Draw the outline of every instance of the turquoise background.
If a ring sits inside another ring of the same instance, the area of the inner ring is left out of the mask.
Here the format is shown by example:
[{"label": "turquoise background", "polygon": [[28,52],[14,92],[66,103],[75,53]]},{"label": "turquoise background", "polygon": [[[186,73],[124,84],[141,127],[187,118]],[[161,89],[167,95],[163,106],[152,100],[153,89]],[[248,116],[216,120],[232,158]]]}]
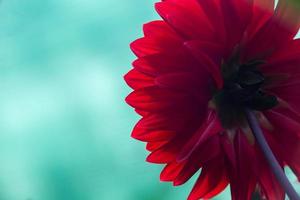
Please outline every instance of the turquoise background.
[{"label": "turquoise background", "polygon": [[[142,36],[141,28],[143,23],[158,18],[153,9],[153,1],[125,0],[2,0],[0,4],[0,168],[0,200],[180,200],[185,199],[192,187],[194,179],[184,186],[175,188],[168,183],[160,183],[159,178],[160,166],[144,162],[146,155],[144,144],[130,138],[130,132],[138,117],[131,108],[124,103],[124,98],[131,91],[125,84],[122,77],[129,69],[134,57],[128,46],[131,41]],[[230,199],[228,190],[216,199]],[[295,177],[291,176],[291,180],[296,183]]]}]

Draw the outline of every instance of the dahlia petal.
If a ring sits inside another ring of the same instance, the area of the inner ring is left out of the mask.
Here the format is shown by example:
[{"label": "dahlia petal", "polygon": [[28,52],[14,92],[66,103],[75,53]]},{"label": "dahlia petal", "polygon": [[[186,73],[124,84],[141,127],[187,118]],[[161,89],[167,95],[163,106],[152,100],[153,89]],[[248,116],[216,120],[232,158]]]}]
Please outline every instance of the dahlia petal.
[{"label": "dahlia petal", "polygon": [[177,40],[181,39],[177,37],[176,34],[167,23],[161,20],[156,20],[158,21],[154,21],[144,24],[143,26],[143,30],[145,37],[160,38],[162,38],[167,39],[171,37],[173,39]]},{"label": "dahlia petal", "polygon": [[[253,14],[251,22],[248,26],[246,31],[248,39],[249,40],[254,37],[257,33],[270,19],[273,15],[274,9],[274,4],[275,4],[274,0],[254,0],[253,5]],[[248,55],[248,58],[243,55],[243,51],[241,56],[243,61],[246,61],[250,59],[252,55]]]},{"label": "dahlia petal", "polygon": [[133,64],[134,68],[143,73],[148,74],[153,76],[157,76],[161,74],[178,72],[187,71],[191,71],[191,66],[195,66],[194,65],[189,58],[183,55],[177,55],[177,59],[174,59],[174,57],[169,55],[163,54],[152,54],[154,55],[150,55],[140,58],[133,62]]},{"label": "dahlia petal", "polygon": [[167,182],[168,181],[173,181],[178,175],[184,166],[184,163],[170,162],[172,163],[169,163],[165,166],[160,175],[160,180],[163,181]]},{"label": "dahlia petal", "polygon": [[205,73],[199,73],[199,77],[194,74],[196,73],[182,72],[180,73],[170,73],[165,75],[159,76],[155,79],[155,82],[158,86],[173,89],[177,89],[186,91],[191,93],[192,94],[196,95],[203,105],[206,105],[207,103],[211,98],[211,96],[209,88],[209,84],[210,82]]},{"label": "dahlia petal", "polygon": [[186,113],[180,113],[183,115],[173,115],[171,116],[167,114],[166,115],[160,114],[151,114],[142,118],[136,125],[136,128],[152,130],[156,130],[167,127],[174,127],[174,130],[177,130],[177,127],[182,127],[182,123],[185,121],[185,117],[187,117],[188,116],[184,114]]},{"label": "dahlia petal", "polygon": [[213,42],[198,40],[194,40],[190,41],[186,41],[184,44],[189,47],[193,47],[198,49],[203,53],[212,59],[216,64],[220,65],[224,55],[224,46],[223,48],[220,44]]},{"label": "dahlia petal", "polygon": [[197,162],[195,163],[190,163],[186,164],[182,170],[181,169],[180,173],[173,182],[174,187],[175,186],[179,186],[187,182],[201,167],[201,163]]},{"label": "dahlia petal", "polygon": [[209,111],[208,116],[206,120],[197,131],[185,145],[182,149],[177,158],[178,161],[180,162],[187,159],[201,144],[211,137],[215,135],[220,133],[223,129],[219,120],[218,119],[217,114],[213,111]]},{"label": "dahlia petal", "polygon": [[281,186],[280,186],[278,182],[272,173],[268,165],[265,161],[263,157],[260,162],[261,163],[260,168],[260,173],[258,177],[261,188],[262,186],[263,194],[265,194],[267,198],[268,199],[285,200],[285,193]]},{"label": "dahlia petal", "polygon": [[159,164],[169,163],[174,161],[176,157],[176,146],[172,144],[168,143],[167,144],[156,150],[151,153],[150,154],[146,159],[147,162]]},{"label": "dahlia petal", "polygon": [[[284,166],[286,164],[284,160],[285,156],[283,152],[287,150],[284,148],[282,148],[282,143],[284,143],[283,141],[276,137],[278,133],[274,133],[272,130],[271,132],[268,130],[262,129],[263,131],[264,136],[269,146],[277,160],[281,166]],[[256,150],[261,160],[264,160],[264,162],[258,162],[264,164],[266,161],[264,156],[258,146],[256,146]],[[258,170],[255,172],[259,172],[259,170]],[[259,175],[259,173],[256,174]],[[266,164],[268,164],[267,162]],[[278,142],[279,141],[281,142]]]},{"label": "dahlia petal", "polygon": [[[273,109],[276,113],[280,113],[287,117],[288,118],[292,119],[299,124],[300,124],[300,115],[293,109],[287,105],[283,105],[281,106],[280,104],[285,104],[285,102],[282,103],[280,100],[279,104],[280,102],[279,106]],[[272,128],[270,129],[271,128],[267,129],[273,131],[274,129],[273,125],[268,121],[266,117],[265,116],[265,120],[267,120],[269,124]]]},{"label": "dahlia petal", "polygon": [[166,141],[172,139],[176,133],[176,132],[165,130],[154,130],[150,131],[148,130],[144,130],[144,132],[137,134],[138,133],[133,131],[131,136],[136,139],[139,140],[147,142],[148,142]]},{"label": "dahlia petal", "polygon": [[132,42],[130,45],[131,50],[132,50],[137,57],[143,57],[149,55],[156,54],[162,52],[171,52],[168,50],[172,49],[174,50],[182,48],[181,47],[181,43],[173,37],[169,37],[165,38],[165,37],[160,38],[152,37],[143,37],[145,38],[140,38]]},{"label": "dahlia petal", "polygon": [[300,131],[299,126],[300,124],[291,119],[283,114],[278,112],[271,111],[266,113],[265,114],[268,119],[273,125],[275,128],[273,132],[272,133],[273,137],[276,139],[277,143],[281,146],[276,152],[279,152],[282,157],[284,160],[290,167],[296,175],[300,181],[300,160],[298,159],[300,155],[300,144],[299,139],[300,135],[299,133]]},{"label": "dahlia petal", "polygon": [[227,186],[228,186],[229,182],[228,178],[225,173],[224,174],[221,178],[221,182],[220,180],[217,185],[208,193],[204,196],[204,199],[210,199],[222,192]]},{"label": "dahlia petal", "polygon": [[282,130],[282,133],[291,135],[291,134],[297,137],[300,137],[300,123],[299,123],[292,119],[284,115],[284,114],[273,111],[268,111],[264,113],[267,118],[274,127],[275,125],[275,130],[279,130],[281,132]]},{"label": "dahlia petal", "polygon": [[156,142],[148,142],[146,146],[146,150],[150,151],[151,152],[152,152],[160,148],[168,142],[165,141],[160,141]]},{"label": "dahlia petal", "polygon": [[210,23],[206,17],[200,12],[194,12],[184,7],[169,1],[163,1],[165,2],[155,3],[155,7],[159,15],[181,36],[186,39],[192,39],[201,38],[207,40],[212,40],[215,38],[213,32],[212,27]]},{"label": "dahlia petal", "polygon": [[284,58],[289,58],[291,54],[293,58],[297,53],[299,56],[300,48],[300,39],[295,39],[291,41],[290,41],[287,43],[281,48],[276,51],[273,56],[275,59],[279,57],[279,59]]},{"label": "dahlia petal", "polygon": [[180,89],[185,89],[189,88],[194,89],[194,87],[198,88],[199,86],[199,82],[196,78],[192,73],[184,72],[180,72],[178,73],[171,73],[157,77],[155,80],[155,83],[159,85],[159,86],[171,88]]},{"label": "dahlia petal", "polygon": [[142,73],[134,69],[133,69],[127,73],[124,77],[125,80],[128,85],[133,89],[137,89],[145,87],[154,86],[154,81],[153,77],[150,76]]},{"label": "dahlia petal", "polygon": [[136,56],[141,57],[147,55],[149,55],[157,53],[161,51],[161,48],[158,47],[160,46],[154,45],[156,41],[155,40],[153,41],[152,39],[152,41],[147,38],[141,38],[132,42],[130,45],[131,50],[133,51]]},{"label": "dahlia petal", "polygon": [[215,159],[215,160],[203,167],[202,171],[188,198],[188,200],[197,200],[201,198],[210,198],[214,196],[224,190],[228,184],[228,181],[226,171],[223,169],[225,168],[222,159],[218,158]]},{"label": "dahlia petal", "polygon": [[280,73],[278,72],[290,74],[291,72],[295,73],[299,73],[299,69],[300,61],[299,57],[300,51],[300,39],[296,39],[296,40],[291,41],[286,44],[282,47],[274,52],[268,59],[266,64],[261,66],[261,70],[266,73]]},{"label": "dahlia petal", "polygon": [[187,181],[204,165],[221,154],[220,142],[218,134],[209,139],[200,146],[194,152],[186,162],[187,162],[184,167],[174,181],[174,185],[176,186],[184,184]]},{"label": "dahlia petal", "polygon": [[175,137],[170,140],[164,145],[162,146],[158,149],[154,151],[148,156],[147,160],[148,162],[157,163],[169,163],[175,161],[178,154],[181,148],[186,142],[195,129],[195,123],[198,123],[199,120],[203,120],[201,116],[197,116],[189,120],[189,123],[186,124],[185,129],[180,132],[177,133]]},{"label": "dahlia petal", "polygon": [[[268,76],[269,79],[269,76],[272,82],[268,85],[265,88],[273,93],[278,94],[278,96],[280,96],[284,98],[285,95],[283,94],[286,92],[281,93],[277,91],[280,90],[286,90],[285,87],[299,87],[300,83],[300,74],[296,74],[291,74],[290,75],[284,74],[275,74]],[[275,77],[275,78],[278,77],[278,80],[273,80],[271,79]]]},{"label": "dahlia petal", "polygon": [[201,51],[201,46],[199,46],[199,43],[194,41],[188,41],[190,42],[185,42],[185,45],[191,52],[198,61],[200,66],[207,70],[207,72],[209,72],[214,79],[216,84],[219,89],[222,88],[223,84],[223,80],[221,75],[221,71],[219,67],[213,62],[209,56],[204,53],[206,52]]},{"label": "dahlia petal", "polygon": [[244,33],[244,32],[248,25],[251,20],[252,14],[253,4],[253,0],[231,0],[223,1],[221,0],[220,3],[224,22],[226,33],[227,38],[226,39],[227,45],[227,49],[232,50],[233,47],[236,46],[238,41],[240,41]]},{"label": "dahlia petal", "polygon": [[213,26],[217,29],[217,40],[220,40],[221,43],[225,43],[226,33],[225,29],[224,24],[221,19],[223,19],[223,15],[222,14],[219,0],[197,0],[197,1],[208,18]]},{"label": "dahlia petal", "polygon": [[234,200],[242,200],[240,199],[250,200],[253,192],[254,191],[256,182],[255,177],[253,177],[253,173],[255,174],[257,171],[257,162],[255,158],[255,156],[254,147],[249,144],[246,137],[242,132],[238,132],[235,139],[235,145],[237,169],[232,169],[231,175],[231,179],[235,180],[231,182],[231,193]]},{"label": "dahlia petal", "polygon": [[149,87],[145,88],[142,88],[134,91],[129,95],[127,96],[126,101],[128,104],[135,108],[136,108],[147,111],[153,111],[164,110],[168,109],[173,108],[180,102],[183,102],[188,101],[187,96],[186,94],[181,93],[177,91],[172,91],[164,89],[153,87]]},{"label": "dahlia petal", "polygon": [[163,0],[166,2],[171,2],[175,4],[185,8],[186,9],[191,11],[192,12],[196,13],[202,11],[198,9],[200,9],[199,5],[196,0]]},{"label": "dahlia petal", "polygon": [[146,116],[150,113],[148,112],[143,110],[137,109],[136,108],[134,109],[136,113],[143,117],[144,116]]},{"label": "dahlia petal", "polygon": [[221,10],[219,4],[220,4],[218,0],[166,0],[173,3],[174,3],[183,7],[193,13],[197,13],[198,14],[198,18],[207,18],[210,24],[213,26],[214,30],[214,34],[216,34],[216,36],[215,40],[217,40],[223,42],[225,41],[225,33],[224,26],[221,20],[219,20],[223,18],[221,12]]},{"label": "dahlia petal", "polygon": [[224,137],[221,137],[222,142],[221,142],[223,150],[224,150],[224,154],[225,154],[228,160],[231,165],[231,167],[235,168],[235,169],[237,168],[236,157],[235,151],[233,143],[229,140],[227,136],[222,136]]},{"label": "dahlia petal", "polygon": [[274,10],[275,4],[275,0],[254,0],[253,3],[253,5],[262,9],[266,10],[270,12],[273,10]]},{"label": "dahlia petal", "polygon": [[247,46],[247,56],[254,58],[260,58],[264,56],[270,55],[273,51],[283,46],[288,42],[290,42],[294,38],[298,31],[300,26],[300,17],[296,10],[291,5],[287,5],[287,1],[280,0],[279,2],[274,15],[257,31],[253,38],[248,41]]},{"label": "dahlia petal", "polygon": [[149,162],[161,164],[164,163],[169,163],[175,161],[181,146],[186,143],[186,141],[194,130],[193,126],[195,126],[193,123],[197,122],[199,117],[200,116],[196,116],[194,120],[189,118],[189,123],[186,124],[185,129],[180,132],[177,133],[175,137],[170,140],[164,145],[162,146],[158,149],[154,151],[147,157],[147,161]]},{"label": "dahlia petal", "polygon": [[273,93],[274,94],[280,99],[287,103],[287,106],[293,109],[296,113],[300,114],[300,95],[299,86],[297,78],[299,76],[294,76],[296,75],[292,76],[291,75],[292,81],[291,83],[284,83],[284,81],[282,85],[275,85],[271,88],[268,88],[268,91]]},{"label": "dahlia petal", "polygon": [[274,12],[275,2],[274,0],[254,0],[253,3],[253,13],[251,22],[248,26],[247,31],[248,37],[250,37],[254,34],[272,17]]},{"label": "dahlia petal", "polygon": [[[167,118],[160,115],[149,114],[141,119],[136,125],[133,131],[134,132],[139,132],[138,136],[139,134],[140,136],[140,132],[146,132],[150,130],[158,130],[162,129],[166,127],[172,127],[173,122],[172,122]],[[176,120],[177,123],[180,120]],[[175,128],[174,128],[175,130],[177,129]]]}]

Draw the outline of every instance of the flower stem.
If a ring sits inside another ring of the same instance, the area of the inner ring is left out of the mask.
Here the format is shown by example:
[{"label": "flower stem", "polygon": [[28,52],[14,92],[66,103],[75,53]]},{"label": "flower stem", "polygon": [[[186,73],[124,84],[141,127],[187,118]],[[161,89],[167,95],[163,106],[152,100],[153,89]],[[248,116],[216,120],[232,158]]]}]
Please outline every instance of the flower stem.
[{"label": "flower stem", "polygon": [[265,138],[260,127],[257,119],[252,110],[247,109],[246,111],[246,115],[248,120],[249,125],[255,137],[257,142],[269,164],[274,174],[278,181],[285,191],[290,200],[300,200],[299,196],[289,181],[283,170],[276,159]]}]

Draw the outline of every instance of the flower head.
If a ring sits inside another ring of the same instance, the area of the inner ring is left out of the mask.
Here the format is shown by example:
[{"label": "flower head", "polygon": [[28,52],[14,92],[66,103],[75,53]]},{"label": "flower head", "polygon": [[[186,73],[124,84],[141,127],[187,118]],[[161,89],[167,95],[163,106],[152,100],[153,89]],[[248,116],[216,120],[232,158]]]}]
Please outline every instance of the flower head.
[{"label": "flower head", "polygon": [[239,200],[249,200],[254,192],[258,191],[262,197],[269,199],[284,199],[284,191],[275,179],[249,127],[245,113],[245,108],[253,109],[265,136],[281,167],[288,165],[300,180],[300,97],[300,40],[294,39],[300,27],[300,17],[287,0],[280,0],[276,8],[274,0],[165,0],[154,5],[157,11],[164,20],[154,21],[144,25],[144,37],[133,42],[131,48],[138,58],[133,64],[133,68],[125,77],[126,83],[135,90],[125,99],[143,118],[136,124],[131,136],[147,143],[147,149],[151,152],[146,161],[166,165],[161,174],[160,180],[173,182],[175,186],[183,184],[201,168],[201,172],[189,196],[189,200],[214,197],[230,184],[232,199]]}]

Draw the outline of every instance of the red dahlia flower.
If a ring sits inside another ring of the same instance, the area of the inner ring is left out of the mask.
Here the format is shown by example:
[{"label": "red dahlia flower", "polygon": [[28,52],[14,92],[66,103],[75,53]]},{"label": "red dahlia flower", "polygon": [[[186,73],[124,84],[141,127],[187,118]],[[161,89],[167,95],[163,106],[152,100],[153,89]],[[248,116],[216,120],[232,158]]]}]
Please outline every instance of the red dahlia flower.
[{"label": "red dahlia flower", "polygon": [[259,137],[254,136],[251,130],[255,124],[248,123],[249,119],[246,109],[252,110],[265,138],[281,167],[289,166],[300,180],[300,40],[294,39],[300,27],[300,17],[287,0],[280,0],[275,9],[274,0],[164,0],[154,6],[164,21],[154,21],[144,25],[144,37],[133,42],[131,48],[138,58],[133,64],[134,68],[125,76],[126,83],[135,90],[125,99],[142,117],[133,130],[132,137],[147,142],[147,149],[152,153],[148,156],[147,161],[166,165],[161,174],[160,180],[173,182],[175,186],[183,184],[201,168],[201,173],[189,196],[189,200],[214,197],[230,184],[232,200],[247,200],[252,198],[253,193],[259,193],[262,198],[273,200],[284,200],[285,192],[274,176],[272,164],[268,163],[260,146]]}]

